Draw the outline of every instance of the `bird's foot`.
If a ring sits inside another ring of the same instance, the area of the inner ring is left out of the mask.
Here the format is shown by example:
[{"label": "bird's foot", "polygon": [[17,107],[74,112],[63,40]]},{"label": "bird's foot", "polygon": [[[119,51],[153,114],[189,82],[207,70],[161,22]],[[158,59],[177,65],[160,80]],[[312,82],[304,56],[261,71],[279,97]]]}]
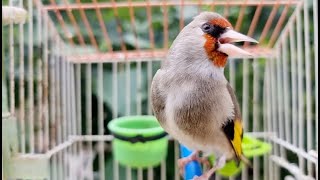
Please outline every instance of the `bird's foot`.
[{"label": "bird's foot", "polygon": [[186,157],[179,159],[178,160],[178,165],[179,171],[181,176],[184,176],[184,171],[186,164],[187,164],[192,161],[197,161],[202,164],[203,164],[208,167],[210,167],[210,163],[208,159],[207,158],[203,158],[199,157],[199,151],[194,151],[194,152],[187,157]]},{"label": "bird's foot", "polygon": [[215,167],[218,169],[219,169],[223,168],[226,163],[226,156],[222,155],[224,156],[222,156],[219,158],[217,160],[214,166]]},{"label": "bird's foot", "polygon": [[181,177],[182,176],[184,175],[184,169],[185,165],[192,161],[196,160],[198,157],[199,151],[194,151],[193,153],[186,157],[179,159],[178,160],[178,166]]},{"label": "bird's foot", "polygon": [[222,168],[222,166],[223,168],[226,162],[226,157],[224,156],[220,156],[222,157],[218,158],[214,166],[208,171],[202,175],[200,176],[196,176],[192,179],[195,180],[208,180],[212,175],[214,173],[218,170]]}]

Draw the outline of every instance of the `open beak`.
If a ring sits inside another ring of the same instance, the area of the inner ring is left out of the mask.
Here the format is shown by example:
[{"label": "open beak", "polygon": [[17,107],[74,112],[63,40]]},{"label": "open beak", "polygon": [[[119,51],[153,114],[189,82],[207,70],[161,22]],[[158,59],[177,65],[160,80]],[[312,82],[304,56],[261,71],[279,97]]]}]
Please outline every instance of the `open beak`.
[{"label": "open beak", "polygon": [[244,42],[244,41],[257,43],[259,42],[252,38],[237,32],[231,29],[229,29],[219,37],[219,41],[220,45],[219,46],[218,51],[222,52],[230,56],[251,56],[253,55],[248,52],[242,49],[230,43],[239,42]]}]

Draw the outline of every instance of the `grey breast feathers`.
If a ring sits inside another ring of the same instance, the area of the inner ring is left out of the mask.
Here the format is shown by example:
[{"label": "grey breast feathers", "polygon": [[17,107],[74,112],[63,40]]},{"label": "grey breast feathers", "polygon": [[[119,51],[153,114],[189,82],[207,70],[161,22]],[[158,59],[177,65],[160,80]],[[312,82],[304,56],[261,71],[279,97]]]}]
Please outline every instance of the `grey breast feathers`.
[{"label": "grey breast feathers", "polygon": [[231,98],[227,91],[225,83],[220,81],[215,81],[211,79],[200,79],[191,82],[195,84],[195,89],[187,95],[185,95],[183,105],[179,107],[176,107],[175,114],[175,119],[179,127],[182,131],[190,133],[194,136],[205,138],[209,135],[208,133],[219,129],[226,120],[228,116],[233,116],[233,106]]},{"label": "grey breast feathers", "polygon": [[161,70],[158,70],[156,74],[153,79],[151,87],[151,100],[154,113],[160,124],[164,125],[165,119],[165,110],[166,96],[163,91],[164,90],[160,90],[159,84],[162,82],[160,82],[161,74]]}]

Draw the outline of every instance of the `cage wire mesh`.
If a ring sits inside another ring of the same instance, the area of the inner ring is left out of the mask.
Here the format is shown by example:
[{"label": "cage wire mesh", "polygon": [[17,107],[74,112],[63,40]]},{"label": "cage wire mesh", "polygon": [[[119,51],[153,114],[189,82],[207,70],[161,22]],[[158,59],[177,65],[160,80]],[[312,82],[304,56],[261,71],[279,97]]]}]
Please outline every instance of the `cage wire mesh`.
[{"label": "cage wire mesh", "polygon": [[[236,30],[260,41],[258,45],[242,44],[244,48],[253,53],[254,58],[230,57],[225,74],[235,91],[241,105],[245,132],[273,144],[272,153],[259,157],[254,157],[252,161],[253,169],[243,168],[241,174],[229,179],[318,179],[318,17],[317,0],[226,0],[208,1],[204,0],[192,1],[185,0],[175,1],[144,1],[50,0],[41,1],[37,0],[8,0],[1,3],[5,5],[24,8],[28,13],[26,23],[17,23],[11,19],[7,25],[2,24],[2,121],[3,139],[2,150],[4,177],[8,179],[129,179],[176,179],[180,179],[176,165],[179,154],[178,143],[170,138],[168,157],[157,167],[135,169],[121,166],[112,158],[111,143],[112,137],[106,126],[111,119],[127,115],[152,114],[149,93],[152,77],[160,66],[171,43],[182,28],[197,14],[202,11],[215,11],[228,18]],[[224,179],[216,174],[216,179]]]}]

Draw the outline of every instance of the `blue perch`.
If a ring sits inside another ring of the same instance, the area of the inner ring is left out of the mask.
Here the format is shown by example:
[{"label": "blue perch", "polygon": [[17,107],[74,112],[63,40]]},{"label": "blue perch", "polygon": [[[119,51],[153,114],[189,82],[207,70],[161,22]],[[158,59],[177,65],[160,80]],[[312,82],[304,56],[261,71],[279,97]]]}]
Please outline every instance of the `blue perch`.
[{"label": "blue perch", "polygon": [[[202,169],[200,163],[197,161],[192,161],[185,166],[185,170],[184,179],[187,180],[193,179],[194,176],[201,176],[202,174]],[[180,144],[180,154],[181,158],[188,157],[191,153],[192,155],[192,151],[188,149],[188,148],[183,145]]]}]

